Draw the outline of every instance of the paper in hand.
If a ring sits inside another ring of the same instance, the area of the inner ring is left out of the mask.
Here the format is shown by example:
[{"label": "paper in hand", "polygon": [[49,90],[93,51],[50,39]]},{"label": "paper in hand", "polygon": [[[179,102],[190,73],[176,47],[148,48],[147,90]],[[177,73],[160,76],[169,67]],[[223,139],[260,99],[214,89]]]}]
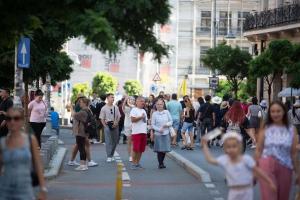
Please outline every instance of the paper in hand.
[{"label": "paper in hand", "polygon": [[204,136],[206,140],[209,140],[207,141],[214,139],[220,135],[222,134],[222,132],[220,128],[215,128],[215,129],[209,132]]}]

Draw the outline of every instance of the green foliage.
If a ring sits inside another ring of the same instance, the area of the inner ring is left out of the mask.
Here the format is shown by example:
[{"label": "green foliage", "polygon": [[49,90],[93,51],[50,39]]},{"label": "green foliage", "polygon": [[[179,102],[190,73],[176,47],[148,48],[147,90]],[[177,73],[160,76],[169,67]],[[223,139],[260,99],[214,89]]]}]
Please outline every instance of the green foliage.
[{"label": "green foliage", "polygon": [[117,88],[117,79],[110,74],[105,72],[101,72],[97,74],[96,75],[93,79],[92,88],[93,92],[99,95],[99,96],[104,95],[108,93],[115,93]]},{"label": "green foliage", "polygon": [[39,78],[45,79],[46,74],[49,73],[52,79],[52,84],[62,80],[68,79],[72,71],[71,66],[71,61],[65,54],[61,52],[62,46],[69,38],[84,36],[87,44],[91,44],[102,52],[117,53],[123,44],[138,47],[141,52],[149,51],[153,52],[156,59],[160,60],[160,58],[167,55],[169,47],[159,42],[155,36],[153,29],[154,25],[167,23],[170,15],[170,6],[167,0],[147,0],[139,1],[125,0],[121,1],[103,0],[99,1],[89,0],[76,1],[72,0],[44,0],[0,1],[0,25],[2,29],[0,33],[0,66],[3,73],[0,76],[0,84],[3,86],[13,87],[14,67],[14,46],[21,36],[26,36],[31,38],[31,68],[28,70],[24,70],[24,79],[28,84]]},{"label": "green foliage", "polygon": [[216,48],[212,48],[208,50],[206,56],[203,57],[202,60],[205,65],[214,71],[216,71],[220,74],[226,76],[227,80],[230,85],[231,91],[232,89],[236,98],[238,94],[238,89],[240,84],[248,74],[249,67],[249,63],[251,59],[251,55],[247,52],[242,50],[238,47],[233,48],[225,44],[219,44]]},{"label": "green foliage", "polygon": [[300,71],[300,44],[294,44],[293,49],[294,50],[292,55],[291,58],[291,64],[286,67],[286,71],[291,77],[292,75],[292,79],[290,85],[290,86],[294,88],[300,88],[300,75],[299,77]]},{"label": "green foliage", "polygon": [[128,94],[126,95],[132,96],[137,95],[141,95],[142,91],[142,86],[140,82],[136,80],[127,80],[124,85],[123,87],[125,91]]},{"label": "green foliage", "polygon": [[250,75],[255,78],[263,78],[266,83],[267,83],[268,89],[268,99],[270,103],[271,99],[272,86],[276,76],[281,75],[286,68],[290,68],[291,65],[292,67],[292,61],[291,57],[294,53],[293,45],[287,40],[275,40],[271,42],[270,41],[269,47],[262,53],[250,62]]},{"label": "green foliage", "polygon": [[[159,59],[168,54],[168,47],[158,41],[153,30],[154,25],[167,23],[171,12],[169,4],[167,0],[146,0],[140,1],[124,0],[120,1],[104,0],[99,1],[91,0],[74,1],[74,0],[25,0],[21,1],[1,1],[0,6],[0,13],[1,21],[0,23],[2,30],[0,34],[0,47],[13,48],[16,41],[23,35],[30,36],[33,40],[37,35],[37,30],[44,31],[48,25],[54,27],[52,34],[53,37],[60,32],[65,33],[65,39],[72,37],[83,36],[88,44],[92,44],[98,49],[104,52],[117,53],[121,44],[137,47],[142,51],[149,51],[154,53],[155,58]],[[55,40],[44,40],[50,43],[55,42]]]},{"label": "green foliage", "polygon": [[[250,82],[249,79],[245,79],[247,80],[242,81],[239,85],[237,97],[237,99],[244,101],[250,98],[250,97],[255,95],[256,89],[256,87],[253,94],[253,91],[249,92],[248,84],[252,84],[250,79]],[[231,96],[235,95],[234,94],[233,90],[231,88],[231,84],[226,80],[221,80],[219,83],[219,85],[216,90],[216,96],[222,97],[226,95]]]},{"label": "green foliage", "polygon": [[72,103],[73,101],[74,103],[77,98],[79,93],[80,94],[81,94],[87,97],[90,95],[91,91],[91,89],[88,83],[76,83],[78,84],[74,84],[74,86],[72,88],[72,94],[71,99]]},{"label": "green foliage", "polygon": [[230,95],[231,97],[232,93],[232,92],[230,84],[229,85],[228,81],[224,80],[221,80],[220,79],[219,84],[215,91],[216,96],[222,97],[226,95]]}]

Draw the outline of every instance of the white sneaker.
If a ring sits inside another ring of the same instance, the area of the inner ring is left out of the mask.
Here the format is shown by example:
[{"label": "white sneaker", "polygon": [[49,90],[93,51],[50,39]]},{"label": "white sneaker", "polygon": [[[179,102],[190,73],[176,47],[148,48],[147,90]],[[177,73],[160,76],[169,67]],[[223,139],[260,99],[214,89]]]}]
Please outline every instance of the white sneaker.
[{"label": "white sneaker", "polygon": [[81,165],[76,168],[74,169],[77,171],[84,171],[88,170],[88,167],[85,165]]},{"label": "white sneaker", "polygon": [[67,164],[70,166],[79,166],[80,164],[75,161],[76,160],[72,161],[70,160]]},{"label": "white sneaker", "polygon": [[132,162],[133,160],[131,156],[129,158],[129,162]]},{"label": "white sneaker", "polygon": [[112,162],[112,158],[108,157],[106,161],[107,162]]},{"label": "white sneaker", "polygon": [[253,149],[257,148],[255,147],[257,146],[252,144],[250,148]]},{"label": "white sneaker", "polygon": [[88,167],[93,167],[98,165],[98,163],[97,163],[92,160],[88,162]]}]

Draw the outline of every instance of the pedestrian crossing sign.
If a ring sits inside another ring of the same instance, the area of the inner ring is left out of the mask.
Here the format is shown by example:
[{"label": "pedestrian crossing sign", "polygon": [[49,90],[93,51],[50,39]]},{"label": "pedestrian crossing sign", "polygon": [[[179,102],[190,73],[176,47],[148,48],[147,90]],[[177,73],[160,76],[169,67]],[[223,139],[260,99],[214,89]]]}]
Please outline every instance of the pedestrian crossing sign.
[{"label": "pedestrian crossing sign", "polygon": [[161,81],[161,79],[159,73],[157,72],[154,77],[153,80],[153,81],[157,82],[155,81]]}]

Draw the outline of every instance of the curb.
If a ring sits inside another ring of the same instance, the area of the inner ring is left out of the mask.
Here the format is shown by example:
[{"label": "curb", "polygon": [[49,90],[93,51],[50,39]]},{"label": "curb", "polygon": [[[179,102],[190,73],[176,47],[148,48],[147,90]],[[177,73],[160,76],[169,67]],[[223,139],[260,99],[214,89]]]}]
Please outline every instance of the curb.
[{"label": "curb", "polygon": [[179,154],[174,151],[170,151],[172,152],[167,153],[167,156],[176,162],[188,172],[195,177],[205,183],[209,183],[212,182],[211,178],[209,173],[202,169],[192,162],[188,160]]},{"label": "curb", "polygon": [[61,130],[62,129],[65,129],[72,130],[72,125],[60,125]]},{"label": "curb", "polygon": [[67,151],[67,149],[63,147],[58,147],[57,152],[53,157],[49,164],[50,165],[50,169],[45,171],[44,174],[45,179],[50,179],[54,178],[58,175],[63,162],[65,156]]}]

